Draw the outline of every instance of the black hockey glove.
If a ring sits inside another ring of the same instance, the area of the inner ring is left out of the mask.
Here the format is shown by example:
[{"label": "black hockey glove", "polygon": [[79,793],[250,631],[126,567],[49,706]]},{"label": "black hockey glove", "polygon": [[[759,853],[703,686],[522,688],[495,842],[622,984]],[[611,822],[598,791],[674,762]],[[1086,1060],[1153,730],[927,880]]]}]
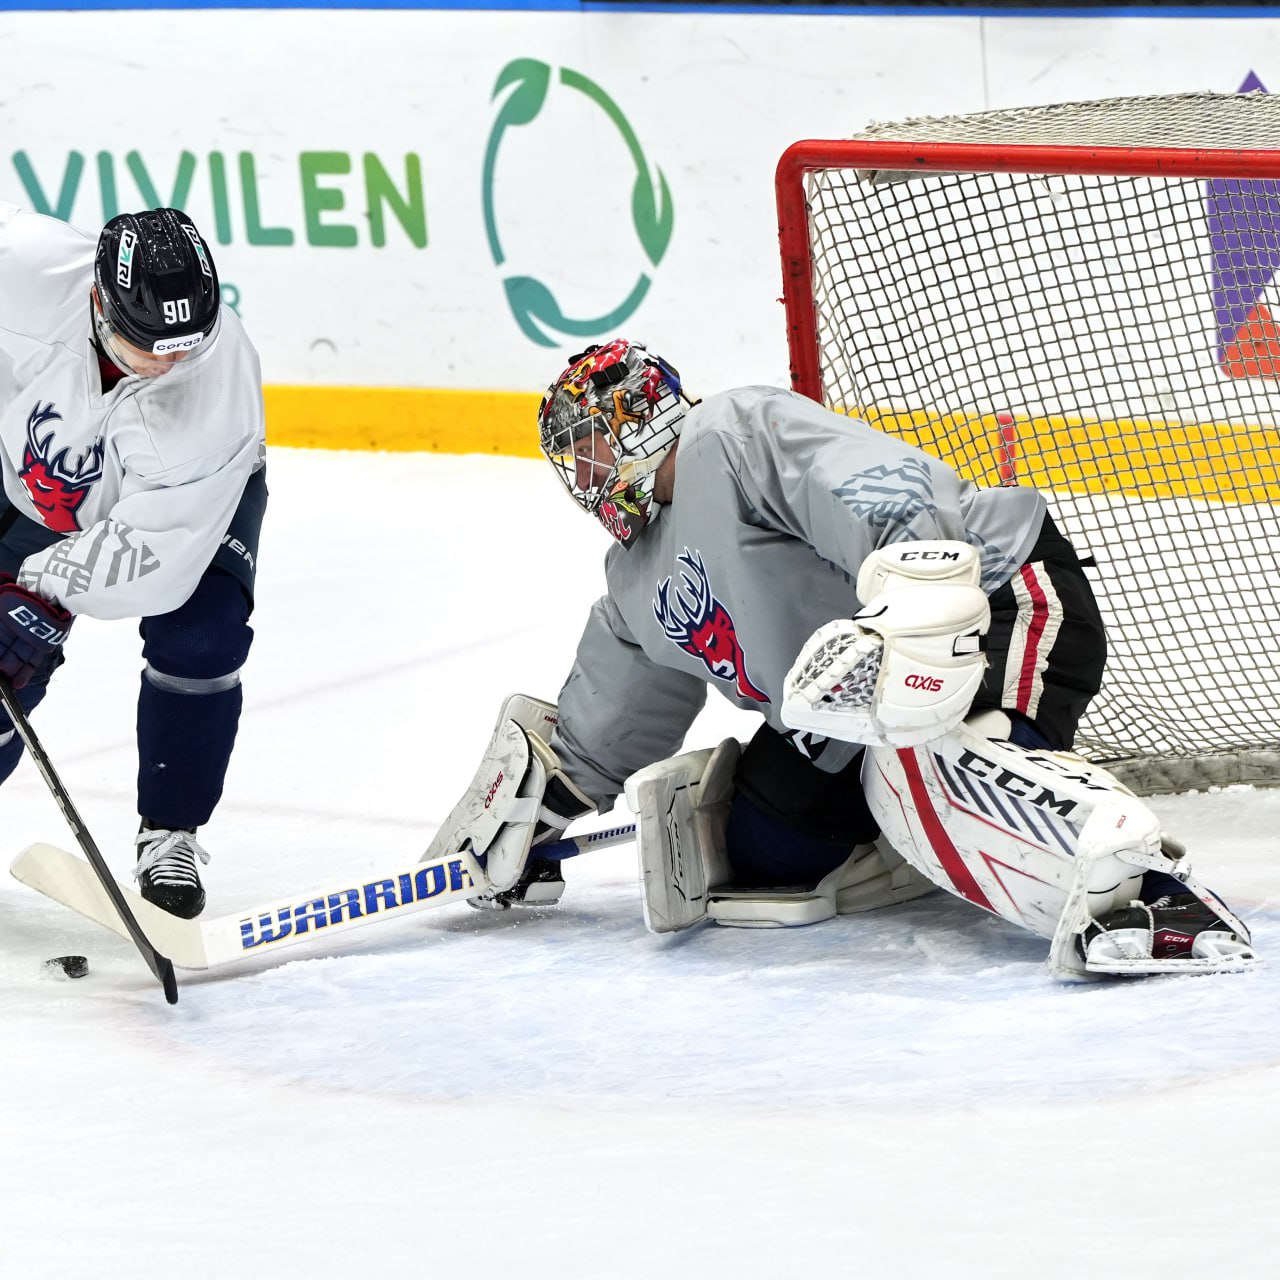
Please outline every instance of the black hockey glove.
[{"label": "black hockey glove", "polygon": [[12,577],[4,575],[0,577],[0,674],[7,678],[14,689],[22,688],[48,658],[62,647],[73,620],[72,615],[61,607],[19,586]]}]

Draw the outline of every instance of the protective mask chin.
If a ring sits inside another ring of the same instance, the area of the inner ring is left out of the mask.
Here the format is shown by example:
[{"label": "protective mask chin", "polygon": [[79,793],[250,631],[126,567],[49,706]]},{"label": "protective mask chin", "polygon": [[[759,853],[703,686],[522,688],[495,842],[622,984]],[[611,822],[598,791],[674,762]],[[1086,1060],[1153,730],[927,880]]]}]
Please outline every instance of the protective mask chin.
[{"label": "protective mask chin", "polygon": [[618,543],[625,547],[631,547],[649,522],[652,502],[652,487],[649,483],[635,484],[619,479],[609,493],[596,508],[596,515],[602,525]]},{"label": "protective mask chin", "polygon": [[653,495],[655,474],[670,452],[671,445],[645,457],[624,456],[617,466],[610,492],[596,509],[597,517],[611,535],[623,546],[631,546],[650,521],[654,504]]}]

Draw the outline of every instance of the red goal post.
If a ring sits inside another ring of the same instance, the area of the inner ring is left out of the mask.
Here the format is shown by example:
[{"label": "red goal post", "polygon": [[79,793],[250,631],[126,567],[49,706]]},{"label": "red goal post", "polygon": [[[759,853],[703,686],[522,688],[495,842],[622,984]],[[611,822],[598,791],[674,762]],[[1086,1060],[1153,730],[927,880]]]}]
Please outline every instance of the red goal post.
[{"label": "red goal post", "polygon": [[777,165],[777,193],[786,319],[794,389],[940,455],[977,484],[1026,483],[1045,491],[1055,518],[1083,555],[1092,555],[1112,646],[1107,683],[1082,727],[1078,747],[1146,790],[1280,778],[1280,318],[1280,215],[1280,99],[1253,93],[1130,98],[878,125],[857,139],[799,141]]}]

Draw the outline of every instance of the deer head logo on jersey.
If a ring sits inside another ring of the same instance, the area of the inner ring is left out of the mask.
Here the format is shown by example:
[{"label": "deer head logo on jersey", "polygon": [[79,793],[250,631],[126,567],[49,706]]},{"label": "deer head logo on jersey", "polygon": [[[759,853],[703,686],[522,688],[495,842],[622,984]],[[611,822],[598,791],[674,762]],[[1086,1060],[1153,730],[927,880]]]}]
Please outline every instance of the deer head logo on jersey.
[{"label": "deer head logo on jersey", "polygon": [[768,695],[755,686],[747,674],[744,653],[737,637],[735,624],[727,609],[714,596],[701,555],[686,548],[677,560],[682,567],[679,587],[672,593],[673,578],[669,577],[658,584],[653,612],[667,637],[684,651],[698,657],[714,678],[734,683],[738,696],[761,702],[769,702]]},{"label": "deer head logo on jersey", "polygon": [[73,533],[80,529],[76,513],[103,472],[104,443],[100,440],[76,459],[74,465],[68,465],[69,448],[54,452],[55,430],[51,425],[42,436],[40,429],[47,423],[62,420],[62,415],[55,411],[52,402],[42,406],[38,401],[28,417],[26,446],[19,475],[41,520],[50,531],[61,533]]}]

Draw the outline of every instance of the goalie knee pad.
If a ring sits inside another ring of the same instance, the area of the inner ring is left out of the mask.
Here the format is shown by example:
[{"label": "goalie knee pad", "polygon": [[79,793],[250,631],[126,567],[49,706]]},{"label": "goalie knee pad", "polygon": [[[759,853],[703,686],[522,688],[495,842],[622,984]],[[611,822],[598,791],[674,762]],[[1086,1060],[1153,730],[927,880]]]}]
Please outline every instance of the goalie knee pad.
[{"label": "goalie knee pad", "polygon": [[637,842],[641,865],[645,923],[651,932],[664,933],[686,929],[707,918],[707,902],[712,891],[728,883],[730,876],[724,833],[741,746],[735,739],[726,739],[714,749],[705,749],[662,760],[630,776],[625,782],[625,797],[637,820]]}]

